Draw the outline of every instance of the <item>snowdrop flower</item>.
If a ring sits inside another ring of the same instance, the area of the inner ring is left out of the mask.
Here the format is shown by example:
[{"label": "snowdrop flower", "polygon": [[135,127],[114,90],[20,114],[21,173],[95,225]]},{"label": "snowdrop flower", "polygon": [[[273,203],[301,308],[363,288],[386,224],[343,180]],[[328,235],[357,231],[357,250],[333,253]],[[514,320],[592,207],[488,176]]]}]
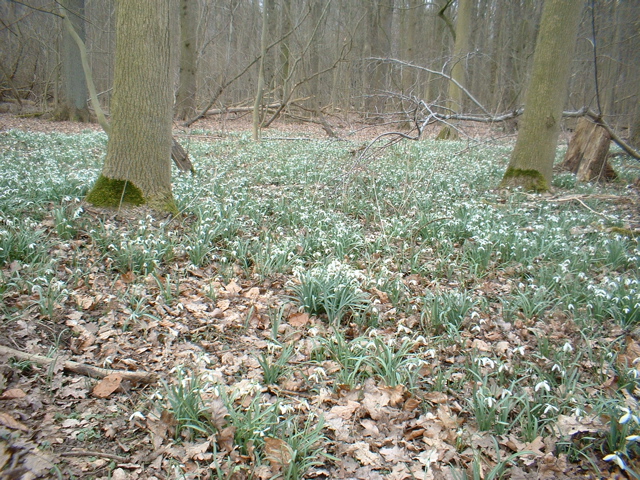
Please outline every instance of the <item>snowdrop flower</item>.
[{"label": "snowdrop flower", "polygon": [[280,404],[279,406],[280,412],[282,415],[286,415],[295,412],[295,408],[293,406],[284,404]]},{"label": "snowdrop flower", "polygon": [[129,420],[130,422],[134,420],[135,419],[145,420],[146,418],[144,414],[138,411],[135,411],[129,418]]},{"label": "snowdrop flower", "polygon": [[512,349],[508,349],[513,353],[517,353],[523,356],[524,356],[525,351],[526,347],[524,346],[520,346]]},{"label": "snowdrop flower", "polygon": [[487,357],[482,357],[475,360],[484,367],[488,366],[492,369],[495,368],[495,362],[491,359]]},{"label": "snowdrop flower", "polygon": [[567,342],[563,345],[562,349],[564,352],[569,353],[573,352],[574,349],[573,349],[572,345],[568,342]]},{"label": "snowdrop flower", "polygon": [[640,424],[640,420],[637,415],[632,414],[630,410],[629,409],[624,407],[620,407],[621,412],[622,411],[626,413],[618,420],[619,424],[625,424],[632,420],[637,424]]},{"label": "snowdrop flower", "polygon": [[609,462],[613,461],[615,463],[623,470],[626,470],[626,466],[622,458],[616,453],[617,454],[610,454],[604,457],[603,460]]},{"label": "snowdrop flower", "polygon": [[534,389],[536,393],[538,391],[541,389],[543,389],[550,393],[551,389],[551,388],[546,380],[544,380],[544,381],[537,383]]},{"label": "snowdrop flower", "polygon": [[315,382],[320,383],[321,379],[323,379],[327,378],[327,374],[325,370],[324,369],[320,367],[316,367],[313,372],[310,376],[309,379]]},{"label": "snowdrop flower", "polygon": [[411,329],[402,324],[399,324],[397,329],[397,333],[399,334],[402,333],[408,334],[412,333]]},{"label": "snowdrop flower", "polygon": [[545,408],[543,413],[546,414],[550,411],[555,413],[559,411],[560,410],[556,407],[550,404],[546,404]]},{"label": "snowdrop flower", "polygon": [[640,435],[631,435],[626,437],[626,440],[632,442],[630,441],[640,442]]}]

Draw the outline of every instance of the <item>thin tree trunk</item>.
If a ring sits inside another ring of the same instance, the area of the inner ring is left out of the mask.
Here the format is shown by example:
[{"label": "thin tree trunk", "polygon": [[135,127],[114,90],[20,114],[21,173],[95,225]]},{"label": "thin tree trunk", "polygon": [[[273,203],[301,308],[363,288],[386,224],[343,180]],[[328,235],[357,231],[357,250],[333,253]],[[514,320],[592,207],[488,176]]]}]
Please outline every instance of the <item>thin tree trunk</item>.
[{"label": "thin tree trunk", "polygon": [[180,120],[186,120],[194,116],[196,111],[196,76],[197,60],[196,29],[198,8],[198,4],[192,0],[180,0],[180,37],[181,45],[180,52],[179,85],[176,98],[176,118]]},{"label": "thin tree trunk", "polygon": [[[62,42],[62,75],[63,97],[61,105],[55,115],[56,119],[87,122],[90,116],[87,104],[87,87],[79,48],[69,30],[65,27]],[[75,31],[83,42],[85,39],[85,0],[62,0],[62,6]]]},{"label": "thin tree trunk", "polygon": [[267,50],[268,15],[269,5],[272,0],[263,0],[262,11],[261,49],[261,56],[259,64],[258,82],[252,117],[253,123],[253,141],[260,141],[260,114],[263,96],[264,84],[264,67]]},{"label": "thin tree trunk", "polygon": [[[471,23],[473,0],[458,0],[458,8],[455,31],[455,38],[454,49],[452,59],[453,64],[451,72],[451,78],[456,82],[450,81],[448,91],[448,109],[453,113],[460,113],[463,109],[463,104],[464,96],[463,92],[455,82],[464,86],[466,85],[466,61],[469,50],[469,43],[471,35]],[[457,131],[447,124],[440,132],[437,137],[439,139],[458,139]]]}]

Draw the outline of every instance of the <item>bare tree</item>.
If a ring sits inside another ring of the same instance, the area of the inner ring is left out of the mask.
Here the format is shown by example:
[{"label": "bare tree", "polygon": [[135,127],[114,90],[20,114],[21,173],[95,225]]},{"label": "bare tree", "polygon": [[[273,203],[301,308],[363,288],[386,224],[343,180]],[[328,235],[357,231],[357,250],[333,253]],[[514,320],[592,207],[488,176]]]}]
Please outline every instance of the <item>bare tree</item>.
[{"label": "bare tree", "polygon": [[185,120],[194,116],[196,109],[196,77],[197,55],[197,24],[198,4],[192,0],[180,0],[180,49],[179,84],[176,99],[176,109],[175,114],[177,119],[181,120]]},{"label": "bare tree", "polygon": [[[63,35],[61,54],[62,62],[62,70],[63,98],[55,115],[57,119],[85,122],[89,120],[89,112],[87,102],[88,93],[80,50],[71,31],[65,27]],[[86,38],[85,29],[85,0],[62,0],[61,4],[68,19],[80,39],[84,42]]]}]

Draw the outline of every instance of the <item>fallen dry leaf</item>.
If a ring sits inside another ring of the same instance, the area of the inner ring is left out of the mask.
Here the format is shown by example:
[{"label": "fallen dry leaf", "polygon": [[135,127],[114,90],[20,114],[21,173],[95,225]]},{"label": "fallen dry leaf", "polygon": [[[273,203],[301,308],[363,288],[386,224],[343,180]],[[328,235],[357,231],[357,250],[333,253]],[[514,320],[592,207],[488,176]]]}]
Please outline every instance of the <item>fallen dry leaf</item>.
[{"label": "fallen dry leaf", "polygon": [[392,463],[407,462],[411,460],[406,450],[396,445],[392,447],[386,447],[380,448],[379,452],[384,458],[387,462]]},{"label": "fallen dry leaf", "polygon": [[347,405],[338,405],[331,408],[328,415],[329,418],[338,417],[346,420],[347,419],[351,418],[356,410],[362,406],[359,402],[349,400]]},{"label": "fallen dry leaf", "polygon": [[257,287],[251,287],[247,292],[243,294],[243,296],[250,299],[250,300],[257,301],[260,295],[260,289]]},{"label": "fallen dry leaf", "polygon": [[225,288],[226,292],[230,294],[235,295],[239,294],[242,290],[242,286],[241,288],[235,281],[232,281],[226,285]]},{"label": "fallen dry leaf", "polygon": [[265,437],[265,444],[264,449],[265,457],[270,463],[274,470],[279,471],[288,466],[292,459],[292,454],[291,447],[283,440],[271,437]]},{"label": "fallen dry leaf", "polygon": [[219,446],[221,451],[228,453],[232,451],[235,447],[235,437],[236,427],[232,426],[228,426],[221,430],[217,436],[217,442]]},{"label": "fallen dry leaf", "polygon": [[218,430],[222,430],[227,423],[226,418],[229,414],[228,410],[223,401],[218,396],[210,401],[211,422],[214,427]]},{"label": "fallen dry leaf", "polygon": [[370,451],[370,447],[368,443],[360,441],[362,442],[356,442],[350,446],[349,451],[353,453],[355,457],[361,464],[366,466],[373,465],[380,465],[381,461],[380,456],[376,453]]},{"label": "fallen dry leaf", "polygon": [[559,415],[557,421],[556,426],[563,436],[572,436],[578,433],[589,432],[593,433],[601,431],[605,428],[601,420],[598,417],[589,419],[583,417],[577,418],[573,416]]},{"label": "fallen dry leaf", "polygon": [[3,392],[3,393],[0,397],[1,400],[17,399],[23,398],[27,395],[26,394],[25,392],[18,388],[12,388],[14,389],[9,389]]},{"label": "fallen dry leaf", "polygon": [[100,398],[106,398],[114,392],[119,388],[122,382],[122,376],[118,374],[110,374],[103,378],[99,383],[95,385],[92,391],[93,396]]},{"label": "fallen dry leaf", "polygon": [[404,395],[407,389],[402,385],[398,385],[394,387],[383,386],[381,389],[383,391],[389,396],[389,404],[395,407],[399,406],[404,400]]},{"label": "fallen dry leaf", "polygon": [[0,424],[6,426],[6,427],[14,430],[18,430],[26,432],[28,431],[28,427],[19,421],[15,419],[7,413],[0,411]]},{"label": "fallen dry leaf", "polygon": [[213,456],[212,452],[208,452],[211,445],[210,441],[208,440],[202,443],[192,444],[185,444],[185,450],[187,458],[196,460],[201,461],[206,461],[210,460]]},{"label": "fallen dry leaf", "polygon": [[410,412],[416,409],[421,405],[421,401],[414,397],[408,398],[404,405],[403,408],[404,411]]},{"label": "fallen dry leaf", "polygon": [[302,327],[308,324],[310,320],[309,316],[305,311],[300,313],[293,313],[289,316],[288,321],[289,324],[294,327]]},{"label": "fallen dry leaf", "polygon": [[385,304],[389,303],[389,298],[387,293],[380,290],[374,287],[371,290],[378,296],[381,302]]}]

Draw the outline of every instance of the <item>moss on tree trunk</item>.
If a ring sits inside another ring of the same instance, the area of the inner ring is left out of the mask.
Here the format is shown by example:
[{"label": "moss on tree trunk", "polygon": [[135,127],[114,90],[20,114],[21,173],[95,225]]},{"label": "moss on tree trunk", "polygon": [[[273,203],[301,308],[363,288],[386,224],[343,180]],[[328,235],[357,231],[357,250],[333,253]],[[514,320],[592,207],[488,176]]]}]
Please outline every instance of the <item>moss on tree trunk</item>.
[{"label": "moss on tree trunk", "polygon": [[516,187],[521,187],[527,191],[538,192],[545,192],[549,190],[549,185],[544,175],[537,170],[532,169],[526,170],[509,167],[505,173],[502,180],[501,187],[505,188]]}]

